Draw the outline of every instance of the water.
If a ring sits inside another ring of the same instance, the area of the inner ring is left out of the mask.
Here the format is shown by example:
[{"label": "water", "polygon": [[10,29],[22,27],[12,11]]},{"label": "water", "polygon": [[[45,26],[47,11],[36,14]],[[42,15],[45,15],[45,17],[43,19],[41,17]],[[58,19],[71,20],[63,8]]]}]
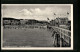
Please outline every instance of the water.
[{"label": "water", "polygon": [[43,29],[35,28],[33,29],[29,28],[25,28],[23,29],[3,29],[3,41],[4,41],[3,45],[6,46],[8,46],[15,47],[13,46],[18,47],[22,46],[25,47],[52,47],[53,45],[53,40],[52,36],[51,38],[52,34],[49,30],[48,32],[47,29]]}]

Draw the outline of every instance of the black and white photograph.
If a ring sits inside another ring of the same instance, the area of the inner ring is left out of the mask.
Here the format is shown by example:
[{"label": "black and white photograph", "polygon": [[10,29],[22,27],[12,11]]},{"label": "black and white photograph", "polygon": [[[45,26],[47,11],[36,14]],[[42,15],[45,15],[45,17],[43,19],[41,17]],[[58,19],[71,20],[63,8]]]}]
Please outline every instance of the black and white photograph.
[{"label": "black and white photograph", "polygon": [[1,48],[4,50],[73,50],[73,4],[2,4],[1,7]]}]

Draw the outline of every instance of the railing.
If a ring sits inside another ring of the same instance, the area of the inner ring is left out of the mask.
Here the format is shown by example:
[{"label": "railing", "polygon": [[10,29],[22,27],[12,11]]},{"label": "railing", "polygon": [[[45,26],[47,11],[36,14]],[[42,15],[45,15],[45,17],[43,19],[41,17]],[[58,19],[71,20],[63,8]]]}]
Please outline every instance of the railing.
[{"label": "railing", "polygon": [[61,38],[62,39],[64,40],[62,41],[64,41],[68,44],[66,45],[69,46],[71,45],[71,31],[70,31],[66,29],[61,28],[53,26],[51,27],[55,30],[53,31],[57,31],[57,32],[60,36],[60,46],[63,46],[61,45],[65,43],[64,42],[62,42]]}]

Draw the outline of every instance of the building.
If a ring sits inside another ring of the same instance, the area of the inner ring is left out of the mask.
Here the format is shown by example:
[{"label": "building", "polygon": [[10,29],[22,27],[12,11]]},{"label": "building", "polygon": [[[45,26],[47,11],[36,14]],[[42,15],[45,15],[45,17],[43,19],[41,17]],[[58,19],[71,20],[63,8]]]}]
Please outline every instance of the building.
[{"label": "building", "polygon": [[61,17],[63,18],[59,17],[55,19],[56,23],[59,23],[59,25],[67,25],[68,21],[68,18],[66,17]]},{"label": "building", "polygon": [[19,25],[20,24],[20,20],[19,19],[9,18],[3,18],[3,25]]},{"label": "building", "polygon": [[66,17],[59,17],[55,19],[55,25],[59,26],[62,25],[67,25],[68,21],[68,18]]},{"label": "building", "polygon": [[50,21],[50,24],[53,26],[58,26],[59,27],[61,25],[67,25],[68,23],[68,18],[66,17],[59,17],[55,19]]},{"label": "building", "polygon": [[24,25],[29,21],[27,19],[20,19],[20,25]]},{"label": "building", "polygon": [[46,21],[41,21],[33,19],[21,19],[9,18],[3,18],[3,25],[39,25],[37,24],[42,25],[47,25],[48,22]]},{"label": "building", "polygon": [[35,25],[37,22],[38,24],[38,21],[34,19],[28,19],[28,23],[26,24]]}]

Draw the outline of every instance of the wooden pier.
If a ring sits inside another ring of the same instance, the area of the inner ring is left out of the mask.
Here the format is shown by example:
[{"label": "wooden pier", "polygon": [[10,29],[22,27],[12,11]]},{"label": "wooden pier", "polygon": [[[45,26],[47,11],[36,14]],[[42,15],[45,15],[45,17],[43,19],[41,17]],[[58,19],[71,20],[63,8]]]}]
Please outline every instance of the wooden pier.
[{"label": "wooden pier", "polygon": [[53,38],[54,39],[53,43],[55,47],[70,47],[71,45],[71,31],[70,31],[66,29],[61,28],[53,26],[52,25],[52,30],[55,31]]}]

